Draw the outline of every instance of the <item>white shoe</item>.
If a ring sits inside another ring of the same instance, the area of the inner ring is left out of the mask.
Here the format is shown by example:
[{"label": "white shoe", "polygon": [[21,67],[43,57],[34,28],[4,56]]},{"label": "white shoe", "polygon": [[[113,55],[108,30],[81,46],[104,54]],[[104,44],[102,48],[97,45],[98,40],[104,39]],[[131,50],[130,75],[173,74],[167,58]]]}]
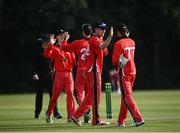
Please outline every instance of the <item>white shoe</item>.
[{"label": "white shoe", "polygon": [[121,94],[121,91],[119,87],[118,90],[118,94]]},{"label": "white shoe", "polygon": [[141,122],[135,122],[130,126],[133,127],[138,127],[146,123],[144,121],[143,119]]},{"label": "white shoe", "polygon": [[110,125],[110,122],[106,121],[102,121],[102,119],[100,122],[94,125],[95,126],[101,126],[106,125]]},{"label": "white shoe", "polygon": [[49,113],[46,113],[46,121],[48,124],[52,124],[53,122],[52,117],[47,114]]},{"label": "white shoe", "polygon": [[123,128],[125,127],[125,124],[118,124],[118,127]]}]

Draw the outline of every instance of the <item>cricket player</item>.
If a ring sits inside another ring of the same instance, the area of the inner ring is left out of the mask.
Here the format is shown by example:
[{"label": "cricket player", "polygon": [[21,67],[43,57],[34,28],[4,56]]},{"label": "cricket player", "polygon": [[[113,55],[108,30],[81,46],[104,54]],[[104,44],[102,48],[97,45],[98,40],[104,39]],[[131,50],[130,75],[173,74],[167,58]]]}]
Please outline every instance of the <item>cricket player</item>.
[{"label": "cricket player", "polygon": [[[52,62],[50,59],[46,58],[43,56],[43,52],[46,46],[46,43],[49,43],[51,34],[49,33],[44,33],[40,36],[42,37],[38,39],[38,43],[35,50],[33,58],[33,65],[32,63],[33,69],[33,80],[35,81],[36,89],[35,107],[35,113],[34,118],[36,119],[40,119],[40,114],[42,109],[43,97],[44,90],[47,89],[50,97],[51,99],[52,93],[52,83],[53,77]],[[62,115],[58,112],[58,108],[57,105],[55,105],[54,110],[54,117],[58,119],[62,118]]]},{"label": "cricket player", "polygon": [[64,90],[67,96],[66,98],[67,106],[67,114],[68,118],[74,114],[75,108],[73,93],[74,89],[74,83],[72,75],[72,70],[73,66],[75,63],[75,57],[74,53],[66,52],[64,52],[61,48],[61,44],[63,40],[64,39],[68,39],[68,35],[67,38],[64,38],[64,34],[68,34],[66,33],[64,33],[63,30],[59,30],[56,36],[56,37],[58,40],[58,42],[59,46],[52,45],[55,43],[54,36],[51,37],[51,41],[48,45],[47,47],[44,51],[44,56],[50,58],[53,62],[54,60],[54,66],[55,72],[53,84],[53,91],[51,99],[49,105],[48,110],[46,114],[46,122],[50,124],[53,122],[51,116],[52,113],[55,105],[59,96],[63,90]]},{"label": "cricket player", "polygon": [[111,27],[109,35],[105,41],[103,41],[103,38],[105,34],[107,27],[107,25],[103,22],[98,22],[95,26],[94,32],[95,31],[89,40],[90,52],[90,58],[91,58],[89,63],[87,66],[88,71],[93,71],[94,82],[93,89],[93,107],[92,105],[93,117],[92,124],[95,125],[106,125],[110,122],[102,121],[99,114],[100,104],[100,99],[102,88],[102,77],[101,77],[103,66],[103,56],[107,55],[108,53],[108,52],[107,48],[113,36],[113,28]]},{"label": "cricket player", "polygon": [[118,126],[121,127],[125,127],[125,124],[128,111],[130,112],[133,118],[134,122],[132,125],[132,126],[136,127],[140,126],[144,124],[144,121],[141,115],[137,105],[133,97],[132,98],[132,93],[133,85],[135,80],[136,74],[136,68],[134,60],[135,44],[135,42],[130,38],[129,37],[130,32],[129,32],[128,28],[125,24],[121,23],[120,23],[117,28],[117,32],[119,39],[116,43],[115,41],[114,48],[112,58],[112,62],[116,69],[120,74],[120,78],[121,92],[121,103],[119,116],[118,121]]},{"label": "cricket player", "polygon": [[[78,40],[73,41],[72,43],[67,45],[67,41],[64,43],[62,43],[62,50],[66,51],[67,52],[75,52],[75,56],[76,54],[78,59],[77,66],[76,76],[75,83],[75,91],[77,98],[77,99],[79,106],[82,104],[84,98],[84,94],[86,95],[90,89],[88,87],[87,77],[85,76],[86,68],[86,56],[88,56],[89,55],[88,44],[89,39],[92,33],[92,28],[90,24],[84,24],[81,26],[81,30],[82,32],[83,38]],[[90,115],[90,111],[91,110],[87,111],[84,117],[84,123],[89,123]]]},{"label": "cricket player", "polygon": [[101,77],[103,61],[103,56],[108,54],[107,47],[109,44],[112,38],[113,34],[113,28],[111,27],[109,36],[107,38],[104,42],[103,39],[103,38],[107,28],[106,24],[104,22],[100,22],[96,24],[94,30],[95,31],[91,36],[89,40],[89,46],[90,54],[91,55],[87,56],[87,73],[86,73],[88,84],[89,82],[90,89],[91,89],[87,95],[84,99],[83,102],[79,108],[78,108],[73,116],[71,116],[71,118],[75,124],[79,125],[80,127],[81,123],[79,120],[79,119],[82,115],[83,112],[87,111],[88,107],[90,107],[92,104],[92,112],[93,114],[92,125],[108,125],[109,123],[110,122],[102,121],[99,115],[99,109],[101,90]]}]

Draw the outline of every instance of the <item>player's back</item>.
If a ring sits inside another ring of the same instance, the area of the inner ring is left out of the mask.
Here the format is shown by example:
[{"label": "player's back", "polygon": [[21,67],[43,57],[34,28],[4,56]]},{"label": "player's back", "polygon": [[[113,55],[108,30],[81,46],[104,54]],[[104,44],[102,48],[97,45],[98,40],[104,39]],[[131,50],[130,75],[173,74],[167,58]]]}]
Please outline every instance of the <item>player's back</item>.
[{"label": "player's back", "polygon": [[121,39],[116,43],[122,48],[123,52],[125,58],[129,59],[129,61],[125,67],[123,69],[124,74],[136,74],[136,68],[134,60],[135,44],[135,42],[130,38],[125,38]]},{"label": "player's back", "polygon": [[71,43],[73,44],[70,44],[75,46],[74,51],[75,53],[78,57],[78,64],[77,62],[78,67],[86,67],[86,64],[87,56],[89,56],[89,52],[88,47],[89,49],[88,44],[88,40],[86,39],[79,39],[81,40],[77,40]]}]

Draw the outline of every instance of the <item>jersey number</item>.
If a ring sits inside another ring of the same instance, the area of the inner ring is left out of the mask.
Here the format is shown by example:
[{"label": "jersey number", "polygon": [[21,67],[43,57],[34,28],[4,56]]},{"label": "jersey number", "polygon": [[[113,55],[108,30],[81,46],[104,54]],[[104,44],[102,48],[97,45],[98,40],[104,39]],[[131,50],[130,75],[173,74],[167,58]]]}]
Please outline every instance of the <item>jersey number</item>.
[{"label": "jersey number", "polygon": [[87,56],[91,55],[89,53],[89,47],[85,48],[82,48],[80,51],[81,54],[82,52],[81,58],[84,62],[86,60],[86,56]]},{"label": "jersey number", "polygon": [[126,46],[125,51],[127,51],[128,55],[128,58],[130,61],[131,57],[135,57],[134,56],[135,47],[127,47]]}]

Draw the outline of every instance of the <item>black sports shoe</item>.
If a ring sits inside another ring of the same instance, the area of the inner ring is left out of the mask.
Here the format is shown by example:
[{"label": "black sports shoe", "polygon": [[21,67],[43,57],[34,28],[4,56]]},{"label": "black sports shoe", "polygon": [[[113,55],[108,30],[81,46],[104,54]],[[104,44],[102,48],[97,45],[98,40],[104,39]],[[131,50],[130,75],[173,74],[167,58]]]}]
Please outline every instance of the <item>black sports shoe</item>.
[{"label": "black sports shoe", "polygon": [[72,123],[73,121],[71,118],[67,118],[67,123]]},{"label": "black sports shoe", "polygon": [[70,118],[76,125],[81,126],[82,126],[82,122],[74,117],[72,115]]},{"label": "black sports shoe", "polygon": [[39,114],[35,114],[34,119],[40,119],[40,118]]},{"label": "black sports shoe", "polygon": [[63,116],[59,113],[55,114],[54,113],[54,118],[59,119],[63,118],[61,117]]},{"label": "black sports shoe", "polygon": [[84,115],[84,123],[86,123],[90,124],[91,123],[90,118],[91,120],[91,109],[89,109]]},{"label": "black sports shoe", "polygon": [[85,114],[84,117],[84,123],[86,123],[90,124],[91,123],[90,118],[91,118],[90,114]]}]

